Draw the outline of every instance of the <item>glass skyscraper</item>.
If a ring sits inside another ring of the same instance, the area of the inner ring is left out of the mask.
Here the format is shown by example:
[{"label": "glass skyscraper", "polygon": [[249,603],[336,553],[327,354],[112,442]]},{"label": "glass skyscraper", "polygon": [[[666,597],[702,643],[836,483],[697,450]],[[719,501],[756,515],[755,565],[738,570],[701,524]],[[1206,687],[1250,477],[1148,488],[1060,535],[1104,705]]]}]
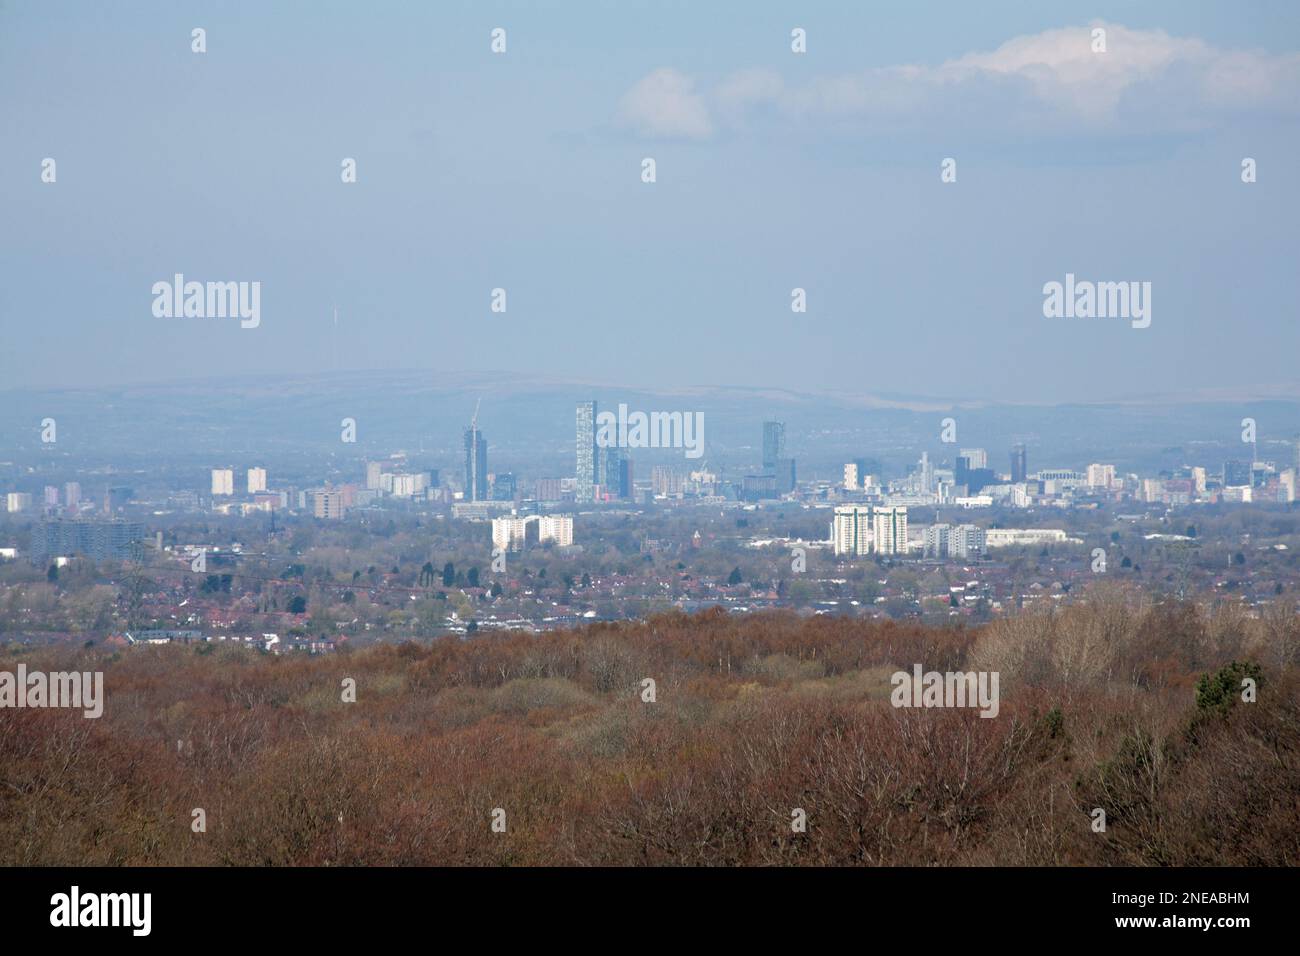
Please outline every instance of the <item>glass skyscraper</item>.
[{"label": "glass skyscraper", "polygon": [[487,468],[487,447],[485,438],[475,423],[464,430],[465,472],[465,480],[464,493],[466,501],[483,501],[488,499]]},{"label": "glass skyscraper", "polygon": [[1017,444],[1012,447],[1011,458],[1011,483],[1019,483],[1027,480],[1027,452],[1024,444]]},{"label": "glass skyscraper", "polygon": [[576,487],[575,500],[580,503],[594,502],[598,460],[595,426],[597,410],[595,401],[578,403],[576,410]]},{"label": "glass skyscraper", "polygon": [[783,422],[767,421],[763,423],[763,453],[762,466],[766,469],[774,468],[779,460],[784,457],[785,441],[785,426]]}]

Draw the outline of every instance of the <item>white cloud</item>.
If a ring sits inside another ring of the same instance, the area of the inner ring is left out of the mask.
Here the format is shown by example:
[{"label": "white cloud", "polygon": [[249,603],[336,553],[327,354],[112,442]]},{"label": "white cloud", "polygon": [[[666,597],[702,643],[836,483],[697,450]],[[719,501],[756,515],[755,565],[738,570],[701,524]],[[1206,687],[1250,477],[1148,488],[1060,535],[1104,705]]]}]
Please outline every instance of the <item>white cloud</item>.
[{"label": "white cloud", "polygon": [[[817,78],[792,88],[773,70],[746,70],[732,74],[706,93],[696,94],[689,78],[673,70],[659,70],[643,79],[624,98],[621,114],[644,134],[708,137],[716,126],[739,128],[774,110],[788,122],[828,120],[865,131],[893,133],[963,124],[990,130],[1048,131],[1058,129],[1145,133],[1209,127],[1228,113],[1267,111],[1294,114],[1300,110],[1300,54],[1218,50],[1201,39],[1173,37],[1161,30],[1140,30],[1099,22],[1086,26],[1061,28],[1013,38],[989,52],[973,52],[937,65],[897,65]],[[1106,29],[1106,53],[1092,51],[1092,27]]]},{"label": "white cloud", "polygon": [[1158,77],[1175,64],[1188,64],[1203,69],[1217,57],[1214,51],[1199,39],[1174,38],[1160,30],[1136,31],[1118,25],[1096,24],[1105,30],[1106,53],[1092,51],[1092,27],[1052,29],[1036,35],[1013,38],[991,53],[972,53],[942,65],[934,72],[937,78],[958,83],[978,79],[981,73],[1020,78],[1030,86],[1036,99],[1086,120],[1103,121],[1113,117],[1124,93],[1135,85]]},{"label": "white cloud", "polygon": [[694,92],[694,80],[675,70],[665,68],[654,71],[639,81],[624,95],[619,105],[618,116],[619,124],[632,128],[644,136],[697,139],[707,138],[713,131],[713,125],[703,98]]}]

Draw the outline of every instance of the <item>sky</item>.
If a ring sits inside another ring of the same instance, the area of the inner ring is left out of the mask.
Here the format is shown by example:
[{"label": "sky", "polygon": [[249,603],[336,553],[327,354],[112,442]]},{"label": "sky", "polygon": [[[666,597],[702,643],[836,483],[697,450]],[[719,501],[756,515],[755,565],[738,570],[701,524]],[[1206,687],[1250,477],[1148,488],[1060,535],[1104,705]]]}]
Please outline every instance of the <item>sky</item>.
[{"label": "sky", "polygon": [[[1156,393],[1295,385],[1300,64],[1300,3],[814,3],[726,2],[43,3],[0,1],[0,390],[266,376],[367,368],[502,372],[644,387],[733,385],[1033,403],[1104,401]],[[260,281],[260,321],[155,316],[153,286],[179,272],[191,281]],[[1150,283],[1151,321],[1044,317],[1045,283],[1077,280]],[[192,52],[192,29],[206,30],[206,53]],[[356,160],[357,182],[342,182],[343,159]],[[794,288],[805,289],[807,312],[791,311]],[[791,51],[793,29],[806,31],[806,53]],[[491,51],[493,29],[505,29],[506,52]],[[956,182],[941,181],[943,160],[955,159]],[[490,310],[496,288],[506,290],[506,312]],[[1256,182],[1241,181],[1246,157],[1255,160]],[[655,160],[655,183],[642,182],[644,159]],[[44,159],[55,159],[55,182],[42,182]]]}]

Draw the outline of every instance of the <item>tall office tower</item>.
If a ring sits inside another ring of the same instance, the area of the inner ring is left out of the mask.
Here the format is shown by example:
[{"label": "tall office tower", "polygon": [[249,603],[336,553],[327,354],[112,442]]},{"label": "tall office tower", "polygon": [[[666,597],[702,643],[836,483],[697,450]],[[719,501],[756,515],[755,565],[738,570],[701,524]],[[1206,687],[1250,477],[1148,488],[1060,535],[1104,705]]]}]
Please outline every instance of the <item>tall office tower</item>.
[{"label": "tall office tower", "polygon": [[222,495],[233,495],[233,469],[213,469],[211,472],[211,492],[213,496]]},{"label": "tall office tower", "polygon": [[968,459],[968,467],[971,469],[982,469],[988,467],[988,460],[987,451],[982,448],[961,448],[959,454]]},{"label": "tall office tower", "polygon": [[600,450],[602,459],[599,474],[599,483],[606,494],[615,497],[624,497],[621,493],[621,477],[624,462],[628,459],[626,450],[620,447],[608,447]]},{"label": "tall office tower", "polygon": [[763,439],[762,464],[765,469],[774,468],[778,460],[784,456],[785,444],[785,423],[774,421],[765,421],[763,425]]},{"label": "tall office tower", "polygon": [[82,497],[80,484],[77,482],[67,482],[64,487],[65,507],[73,512],[78,508]]},{"label": "tall office tower", "polygon": [[1023,482],[1027,479],[1027,453],[1025,444],[1015,444],[1011,452],[1011,484]]},{"label": "tall office tower", "polygon": [[597,470],[598,460],[595,423],[597,412],[597,405],[595,401],[577,403],[576,410],[576,486],[575,501],[579,503],[589,503],[594,501],[595,486],[598,482]]},{"label": "tall office tower", "polygon": [[854,556],[868,555],[871,548],[871,507],[863,505],[848,505],[835,508],[832,529],[832,543],[835,556],[849,555]]},{"label": "tall office tower", "polygon": [[495,474],[491,487],[492,499],[499,501],[512,501],[517,495],[517,481],[515,475],[509,471]]},{"label": "tall office tower", "polygon": [[874,508],[872,514],[873,540],[874,552],[881,554],[907,554],[907,508],[902,506]]},{"label": "tall office tower", "polygon": [[923,451],[919,464],[919,469],[920,491],[923,493],[929,493],[933,487],[933,470],[928,457],[928,452]]},{"label": "tall office tower", "polygon": [[1224,463],[1222,475],[1222,483],[1224,487],[1234,487],[1251,485],[1251,463],[1240,460],[1229,460]]},{"label": "tall office tower", "polygon": [[775,483],[775,489],[778,494],[787,494],[794,491],[797,483],[796,474],[796,461],[792,458],[778,458],[772,467]]},{"label": "tall office tower", "polygon": [[971,458],[965,454],[965,449],[963,452],[956,457],[954,471],[954,479],[957,485],[968,486],[969,474],[971,470]]},{"label": "tall office tower", "polygon": [[382,462],[366,462],[366,488],[370,490],[379,490],[381,486]]},{"label": "tall office tower", "polygon": [[634,472],[632,458],[625,454],[620,458],[617,486],[619,499],[632,499],[634,492]]},{"label": "tall office tower", "polygon": [[464,468],[464,495],[466,501],[476,502],[487,500],[488,494],[487,473],[487,448],[486,439],[478,429],[476,417],[472,424],[464,430],[463,438],[465,459]]},{"label": "tall office tower", "polygon": [[598,458],[597,481],[604,494],[621,497],[619,490],[622,465],[629,455],[624,444],[625,439],[616,427],[613,444],[597,449]]},{"label": "tall office tower", "polygon": [[263,468],[255,467],[247,470],[247,490],[248,494],[255,494],[261,492],[265,492],[267,488],[266,470]]}]

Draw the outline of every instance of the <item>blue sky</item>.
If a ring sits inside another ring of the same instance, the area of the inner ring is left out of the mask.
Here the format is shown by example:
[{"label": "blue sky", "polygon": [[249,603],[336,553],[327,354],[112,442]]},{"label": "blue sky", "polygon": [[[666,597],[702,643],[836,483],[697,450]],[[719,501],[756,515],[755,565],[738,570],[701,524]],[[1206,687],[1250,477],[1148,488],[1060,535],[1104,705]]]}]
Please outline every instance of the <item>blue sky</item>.
[{"label": "blue sky", "polygon": [[[18,388],[361,368],[496,370],[653,387],[730,384],[1037,402],[1105,400],[1144,393],[1295,384],[1300,5],[1204,3],[424,3],[36,4],[0,4],[1,381]],[[1152,282],[1153,323],[1044,319],[1042,285],[1069,272],[1092,280]],[[262,282],[262,324],[153,317],[151,285],[178,272],[197,280]],[[790,53],[790,29],[807,29],[808,53]],[[1107,53],[1088,50],[1093,25],[1107,29]],[[340,183],[342,158],[358,160],[358,183]],[[808,313],[790,312],[791,288],[807,289]],[[507,53],[490,53],[491,28],[507,29]],[[191,53],[191,28],[206,28],[208,53]],[[508,312],[489,312],[492,288],[507,289]],[[640,182],[641,159],[656,158],[658,182]],[[944,157],[957,159],[957,183],[939,182]],[[42,158],[57,160],[57,183],[40,182]],[[1258,182],[1241,183],[1240,161],[1257,160]]]}]

